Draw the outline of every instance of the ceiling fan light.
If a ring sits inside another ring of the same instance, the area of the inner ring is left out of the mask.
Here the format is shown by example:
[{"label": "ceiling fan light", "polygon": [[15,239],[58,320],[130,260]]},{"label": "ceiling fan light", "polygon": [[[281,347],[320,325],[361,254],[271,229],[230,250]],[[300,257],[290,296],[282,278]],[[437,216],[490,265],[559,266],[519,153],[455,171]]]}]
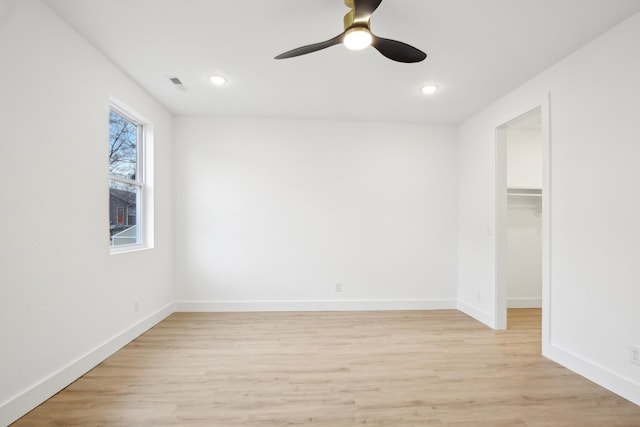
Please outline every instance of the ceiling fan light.
[{"label": "ceiling fan light", "polygon": [[351,28],[346,31],[344,39],[344,44],[348,49],[353,50],[361,50],[371,45],[373,40],[372,36],[370,32],[367,28],[361,27],[354,27],[356,28]]}]

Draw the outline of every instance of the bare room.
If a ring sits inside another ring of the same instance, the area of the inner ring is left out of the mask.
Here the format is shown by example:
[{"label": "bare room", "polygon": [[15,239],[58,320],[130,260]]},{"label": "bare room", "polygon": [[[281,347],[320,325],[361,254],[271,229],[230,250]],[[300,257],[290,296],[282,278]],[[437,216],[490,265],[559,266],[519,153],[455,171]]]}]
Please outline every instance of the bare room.
[{"label": "bare room", "polygon": [[285,0],[230,2],[207,0],[0,0],[0,177],[2,181],[0,269],[0,426],[350,426],[565,427],[640,426],[640,167],[640,0]]}]

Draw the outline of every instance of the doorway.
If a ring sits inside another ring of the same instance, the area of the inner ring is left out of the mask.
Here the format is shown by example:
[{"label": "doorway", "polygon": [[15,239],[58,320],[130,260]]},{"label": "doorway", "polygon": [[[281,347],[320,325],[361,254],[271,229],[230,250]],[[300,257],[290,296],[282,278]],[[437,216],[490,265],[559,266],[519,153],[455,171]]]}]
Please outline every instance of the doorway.
[{"label": "doorway", "polygon": [[539,314],[542,309],[542,325],[546,323],[544,317],[547,305],[545,301],[549,283],[546,279],[548,247],[548,223],[547,219],[549,198],[547,193],[549,173],[548,105],[543,105],[524,113],[496,128],[496,312],[496,329],[508,329],[510,316],[513,320],[514,310],[528,309]]}]

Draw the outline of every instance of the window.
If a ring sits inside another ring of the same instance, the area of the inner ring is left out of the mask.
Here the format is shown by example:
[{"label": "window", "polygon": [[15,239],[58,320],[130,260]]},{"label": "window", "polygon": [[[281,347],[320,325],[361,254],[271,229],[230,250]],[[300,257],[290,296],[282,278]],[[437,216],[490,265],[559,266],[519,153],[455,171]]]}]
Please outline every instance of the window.
[{"label": "window", "polygon": [[145,173],[143,169],[145,157],[145,125],[123,109],[112,105],[109,116],[109,170],[110,174],[109,189],[109,235],[111,247],[121,249],[131,248],[144,243],[143,220],[145,216],[143,210],[145,206]]}]

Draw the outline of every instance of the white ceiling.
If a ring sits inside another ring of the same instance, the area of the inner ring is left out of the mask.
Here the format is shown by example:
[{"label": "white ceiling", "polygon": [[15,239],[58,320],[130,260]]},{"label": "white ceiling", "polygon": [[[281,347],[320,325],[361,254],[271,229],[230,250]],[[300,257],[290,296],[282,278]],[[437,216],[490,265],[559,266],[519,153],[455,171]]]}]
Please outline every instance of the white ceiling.
[{"label": "white ceiling", "polygon": [[[380,36],[399,40],[418,47],[429,55],[426,61],[416,64],[405,64],[389,61],[372,48],[356,52],[338,46],[297,58],[275,61],[273,56],[296,47],[329,39],[342,31],[342,17],[348,11],[341,0],[43,0],[57,13],[174,114],[328,119],[456,124],[640,10],[640,0],[385,0],[371,18],[372,31]],[[222,88],[213,87],[206,78],[213,73],[222,73],[231,80]],[[442,89],[430,97],[419,94],[420,85],[434,82]],[[168,79],[178,76],[185,85],[182,90],[174,86]]]}]

